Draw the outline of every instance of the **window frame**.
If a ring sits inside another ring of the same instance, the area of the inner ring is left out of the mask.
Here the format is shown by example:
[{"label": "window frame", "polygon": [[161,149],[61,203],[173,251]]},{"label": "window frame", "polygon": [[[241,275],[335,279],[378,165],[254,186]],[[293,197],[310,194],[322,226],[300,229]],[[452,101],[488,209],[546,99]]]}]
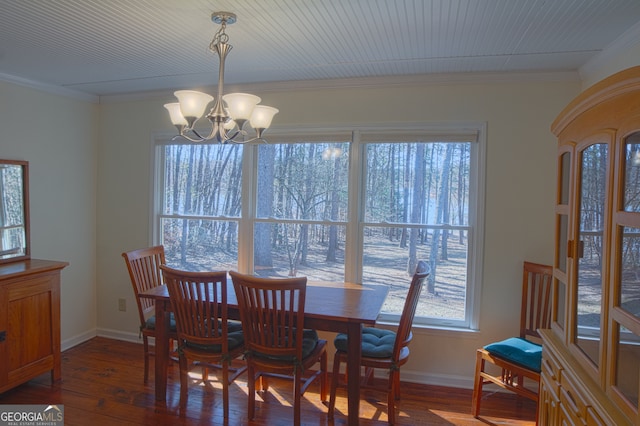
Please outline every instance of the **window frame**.
[{"label": "window frame", "polygon": [[[306,143],[344,141],[346,135],[350,139],[349,152],[350,157],[348,183],[349,192],[347,221],[338,224],[346,226],[346,242],[344,258],[344,280],[352,282],[362,283],[363,233],[366,226],[381,226],[377,223],[364,222],[364,213],[366,150],[367,143],[392,142],[404,143],[415,142],[418,135],[421,142],[471,142],[469,181],[469,224],[464,226],[451,226],[456,229],[462,228],[468,231],[468,250],[465,314],[465,320],[453,320],[416,316],[414,324],[418,327],[462,329],[477,330],[481,297],[484,232],[486,156],[486,122],[459,122],[461,123],[404,125],[400,128],[392,125],[386,125],[320,129],[312,128],[303,129],[297,128],[271,130],[266,138],[274,143]],[[239,218],[219,217],[206,218],[213,220],[238,220],[238,251],[237,268],[239,272],[253,273],[253,246],[254,224],[258,222],[277,223],[289,221],[285,219],[256,218],[256,203],[258,143],[248,143],[243,147],[242,164],[241,214]],[[164,173],[163,146],[182,142],[172,140],[169,135],[154,135],[152,143],[151,216],[150,227],[151,241],[155,244],[162,243],[161,226],[162,210],[162,196]],[[392,324],[398,323],[399,315],[382,314],[379,321]],[[384,226],[401,226],[405,225],[387,224]]]}]

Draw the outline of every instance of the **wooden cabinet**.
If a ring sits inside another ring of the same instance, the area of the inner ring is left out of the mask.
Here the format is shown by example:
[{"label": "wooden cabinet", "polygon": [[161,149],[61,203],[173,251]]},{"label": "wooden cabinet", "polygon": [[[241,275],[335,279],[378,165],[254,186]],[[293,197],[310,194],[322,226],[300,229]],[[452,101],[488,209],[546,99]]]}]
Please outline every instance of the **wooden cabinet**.
[{"label": "wooden cabinet", "polygon": [[61,379],[60,336],[60,271],[68,264],[64,262],[32,259],[0,265],[0,393],[47,372],[51,372],[52,382]]},{"label": "wooden cabinet", "polygon": [[573,357],[564,341],[551,330],[542,330],[541,334],[543,341],[543,355],[539,399],[538,424],[546,426],[559,425],[585,425],[589,426],[604,425],[624,426],[633,424],[607,395],[605,391]]},{"label": "wooden cabinet", "polygon": [[634,67],[611,76],[583,92],[563,110],[551,127],[558,138],[557,185],[552,329],[543,332],[543,367],[539,416],[550,425],[640,424],[639,407],[640,371],[640,67]]}]

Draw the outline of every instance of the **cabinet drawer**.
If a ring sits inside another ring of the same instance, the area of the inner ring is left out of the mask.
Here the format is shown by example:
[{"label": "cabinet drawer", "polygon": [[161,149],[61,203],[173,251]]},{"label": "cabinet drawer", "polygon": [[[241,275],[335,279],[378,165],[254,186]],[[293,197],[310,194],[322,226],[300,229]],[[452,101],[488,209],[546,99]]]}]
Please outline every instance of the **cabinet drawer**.
[{"label": "cabinet drawer", "polygon": [[548,390],[546,391],[552,393],[557,399],[560,391],[560,382],[549,375],[543,370],[541,377],[541,386],[545,385],[543,386]]},{"label": "cabinet drawer", "polygon": [[587,407],[587,411],[586,424],[589,426],[607,426],[607,423],[604,422],[598,414],[593,408],[594,407]]},{"label": "cabinet drawer", "polygon": [[552,379],[558,381],[560,380],[561,371],[563,370],[562,366],[560,362],[554,353],[550,351],[545,348],[542,354],[542,363],[541,367],[544,372]]},{"label": "cabinet drawer", "polygon": [[561,403],[559,407],[558,414],[558,418],[560,426],[585,426],[586,424],[583,418],[579,417],[576,413],[571,411],[571,409],[564,404]]},{"label": "cabinet drawer", "polygon": [[578,381],[573,376],[570,372],[565,370],[562,373],[560,381],[561,386],[560,389],[560,398],[561,404],[565,405],[568,411],[573,412],[581,419],[586,419],[586,414],[587,408],[590,404],[585,399],[581,393],[577,385]]}]

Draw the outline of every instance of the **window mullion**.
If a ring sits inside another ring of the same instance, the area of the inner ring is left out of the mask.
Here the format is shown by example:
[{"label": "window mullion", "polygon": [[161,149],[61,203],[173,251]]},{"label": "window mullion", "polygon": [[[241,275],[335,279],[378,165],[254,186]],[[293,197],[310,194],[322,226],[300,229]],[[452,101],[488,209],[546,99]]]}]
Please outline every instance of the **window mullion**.
[{"label": "window mullion", "polygon": [[364,176],[365,169],[364,164],[365,156],[363,148],[360,142],[360,132],[356,130],[352,134],[352,141],[350,148],[349,178],[348,182],[349,194],[357,194],[357,196],[348,196],[348,219],[346,235],[345,266],[345,281],[362,283],[362,254],[363,245],[361,224],[363,220],[364,210],[362,207],[365,193],[364,184],[366,180]]},{"label": "window mullion", "polygon": [[244,254],[238,257],[238,271],[244,273],[253,273],[254,257],[253,237],[254,231],[254,223],[256,215],[256,193],[255,188],[257,188],[257,145],[246,145],[243,150],[242,165],[242,192],[241,196],[242,200],[241,215],[238,228],[238,254]]}]

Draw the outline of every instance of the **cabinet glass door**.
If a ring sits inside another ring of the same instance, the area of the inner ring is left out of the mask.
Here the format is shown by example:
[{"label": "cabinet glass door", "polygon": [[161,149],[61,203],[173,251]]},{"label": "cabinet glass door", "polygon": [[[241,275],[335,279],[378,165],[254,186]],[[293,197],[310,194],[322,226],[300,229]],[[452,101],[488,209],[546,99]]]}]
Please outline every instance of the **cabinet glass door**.
[{"label": "cabinet glass door", "polygon": [[631,416],[638,415],[640,395],[640,131],[626,138],[624,146],[624,173],[620,176],[623,180],[621,186],[622,204],[617,206],[614,222],[616,231],[614,252],[618,253],[615,261],[617,278],[614,283],[613,293],[615,296],[613,314],[615,343],[615,370],[614,385],[625,401],[624,407],[633,406]]},{"label": "cabinet glass door", "polygon": [[558,166],[559,170],[558,175],[559,180],[558,185],[559,190],[556,208],[556,229],[557,241],[555,267],[561,274],[554,274],[554,311],[552,320],[557,327],[564,332],[565,328],[566,288],[567,267],[568,253],[567,253],[569,230],[569,213],[571,164],[571,152],[567,151],[560,155]]},{"label": "cabinet glass door", "polygon": [[615,335],[617,336],[616,342],[615,377],[615,387],[625,400],[627,404],[631,405],[637,414],[640,391],[640,338],[630,330],[614,322],[617,327]]},{"label": "cabinet glass door", "polygon": [[605,231],[606,217],[607,185],[607,178],[609,151],[608,143],[594,143],[583,150],[580,155],[579,198],[576,203],[579,208],[577,232],[577,258],[576,303],[575,342],[595,365],[599,366],[601,320],[603,293],[602,285],[603,267],[606,263],[603,241],[608,236]]},{"label": "cabinet glass door", "polygon": [[622,227],[622,234],[620,251],[621,255],[620,306],[640,321],[640,231],[638,227],[640,218],[640,131],[628,137],[625,145],[626,153],[623,191],[624,195],[624,211],[628,213],[624,224],[629,226]]}]

